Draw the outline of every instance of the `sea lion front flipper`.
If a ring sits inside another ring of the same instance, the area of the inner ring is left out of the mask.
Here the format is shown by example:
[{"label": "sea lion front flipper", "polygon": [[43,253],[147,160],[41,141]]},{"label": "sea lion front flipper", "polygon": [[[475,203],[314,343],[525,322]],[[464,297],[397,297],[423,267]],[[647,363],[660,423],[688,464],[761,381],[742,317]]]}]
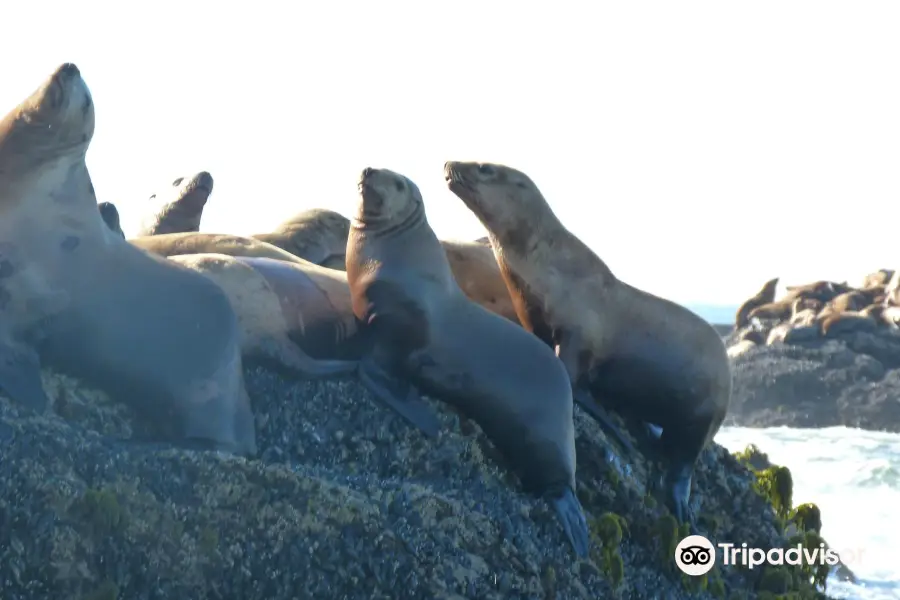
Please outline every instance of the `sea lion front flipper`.
[{"label": "sea lion front flipper", "polygon": [[16,344],[0,343],[0,387],[14,403],[41,413],[50,405],[50,401],[43,387],[39,357],[33,349]]},{"label": "sea lion front flipper", "polygon": [[562,494],[549,500],[552,505],[568,539],[578,557],[587,557],[589,550],[589,533],[586,518],[578,498],[570,487],[566,487]]},{"label": "sea lion front flipper", "polygon": [[693,464],[689,463],[672,464],[666,475],[666,489],[669,507],[676,519],[680,523],[688,523],[692,535],[697,532],[693,512],[690,506],[690,498],[693,468]]},{"label": "sea lion front flipper", "polygon": [[393,376],[376,362],[372,356],[367,356],[359,362],[358,372],[361,380],[372,393],[382,402],[429,437],[436,437],[439,431],[440,423],[436,415],[424,402],[415,387],[409,381]]}]

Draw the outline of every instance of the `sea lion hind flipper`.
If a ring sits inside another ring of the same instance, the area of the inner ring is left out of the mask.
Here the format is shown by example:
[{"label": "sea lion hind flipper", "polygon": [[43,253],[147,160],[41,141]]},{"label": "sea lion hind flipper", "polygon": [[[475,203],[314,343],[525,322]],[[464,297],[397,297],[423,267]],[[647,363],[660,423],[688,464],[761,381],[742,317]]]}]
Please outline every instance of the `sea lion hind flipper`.
[{"label": "sea lion hind flipper", "polygon": [[360,379],[375,397],[429,437],[437,437],[440,427],[440,423],[436,415],[424,402],[415,387],[409,381],[391,375],[369,356],[359,361],[358,370]]},{"label": "sea lion hind flipper", "polygon": [[0,387],[14,403],[38,412],[43,412],[50,405],[50,401],[43,387],[41,376],[40,360],[36,352],[30,348],[0,342]]},{"label": "sea lion hind flipper", "polygon": [[586,518],[581,505],[573,490],[568,485],[561,494],[549,499],[572,547],[578,557],[587,557],[589,550],[589,533]]},{"label": "sea lion hind flipper", "polygon": [[607,434],[615,438],[616,440],[627,453],[632,454],[636,454],[637,450],[622,429],[613,423],[612,419],[608,411],[605,409],[593,398],[588,390],[580,386],[573,389],[573,398],[577,404],[589,414],[600,426]]},{"label": "sea lion hind flipper", "polygon": [[693,463],[682,463],[672,465],[666,476],[666,491],[668,504],[673,515],[679,523],[688,523],[691,533],[697,533],[693,512],[690,506],[690,500],[693,469]]}]

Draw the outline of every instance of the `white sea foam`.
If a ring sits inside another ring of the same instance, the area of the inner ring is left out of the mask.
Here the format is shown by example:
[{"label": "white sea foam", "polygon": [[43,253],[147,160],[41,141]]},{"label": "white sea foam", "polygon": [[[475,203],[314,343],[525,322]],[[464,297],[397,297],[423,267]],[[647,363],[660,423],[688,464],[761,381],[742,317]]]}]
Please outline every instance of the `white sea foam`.
[{"label": "white sea foam", "polygon": [[773,462],[790,467],[794,481],[794,505],[812,501],[821,508],[823,524],[822,535],[860,579],[856,585],[831,578],[827,593],[838,598],[871,600],[900,599],[900,464],[900,434],[882,433],[839,427],[816,429],[723,427],[715,439],[731,451],[741,450],[751,443],[756,444]]}]

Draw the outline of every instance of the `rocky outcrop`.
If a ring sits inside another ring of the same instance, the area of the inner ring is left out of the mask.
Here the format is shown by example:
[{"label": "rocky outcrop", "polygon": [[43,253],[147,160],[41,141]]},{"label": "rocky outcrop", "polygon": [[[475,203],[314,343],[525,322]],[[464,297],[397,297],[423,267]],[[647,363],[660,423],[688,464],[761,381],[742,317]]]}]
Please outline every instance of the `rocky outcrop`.
[{"label": "rocky outcrop", "polygon": [[[732,402],[726,424],[756,427],[783,426],[815,428],[841,425],[866,429],[900,432],[900,330],[880,328],[870,331],[850,331],[837,333],[827,338],[802,339],[789,343],[778,342],[771,345],[752,345],[732,358],[734,387]],[[742,332],[730,335],[727,343],[735,349]]]},{"label": "rocky outcrop", "polygon": [[[576,561],[551,511],[543,501],[527,496],[477,425],[434,402],[445,429],[437,440],[428,440],[378,404],[356,381],[288,382],[267,371],[248,369],[246,376],[258,422],[259,457],[251,460],[138,441],[145,435],[125,407],[58,375],[45,373],[45,384],[54,406],[46,415],[29,414],[0,397],[0,540],[0,584],[3,600],[221,599],[274,600],[302,597],[359,598],[752,598],[774,578],[761,570],[715,569],[707,577],[689,578],[674,569],[674,547],[681,535],[655,489],[661,466],[644,458],[625,459],[612,452],[600,429],[581,413],[576,414],[579,494],[592,526],[591,558]],[[700,458],[694,484],[694,506],[702,530],[712,539],[769,547],[787,543],[787,533],[755,475],[717,444]],[[793,582],[814,598],[807,576],[777,575],[774,580]]]}]

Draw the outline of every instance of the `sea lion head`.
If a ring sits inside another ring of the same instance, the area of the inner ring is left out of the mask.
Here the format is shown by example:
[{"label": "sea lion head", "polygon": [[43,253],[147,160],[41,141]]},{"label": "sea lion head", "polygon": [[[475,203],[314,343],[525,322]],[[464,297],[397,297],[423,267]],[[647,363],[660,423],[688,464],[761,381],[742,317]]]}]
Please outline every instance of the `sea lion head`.
[{"label": "sea lion head", "polygon": [[424,202],[418,186],[405,176],[387,169],[379,169],[368,167],[361,172],[358,183],[360,202],[355,220],[368,226],[376,226],[380,223],[393,224],[405,222],[424,213]]},{"label": "sea lion head", "polygon": [[[524,173],[510,167],[494,163],[447,161],[444,166],[444,176],[449,189],[462,200],[469,209],[490,229],[506,230],[510,227],[511,219],[510,212],[513,206],[517,212],[530,212],[529,208],[540,209],[542,213],[544,201],[533,181]],[[531,199],[540,199],[541,206],[526,206]]]},{"label": "sea lion head", "polygon": [[124,239],[125,237],[123,230],[121,229],[120,216],[116,206],[110,202],[102,202],[98,204],[98,209],[104,222],[111,231],[119,235]]},{"label": "sea lion head", "polygon": [[149,200],[168,205],[177,202],[181,205],[198,211],[202,211],[213,189],[214,181],[210,173],[203,171],[188,177],[178,177],[163,191],[151,195]]},{"label": "sea lion head", "polygon": [[65,63],[57,68],[35,91],[0,121],[0,179],[4,184],[42,176],[47,168],[56,168],[62,160],[72,164],[82,161],[94,133],[95,121],[94,104],[88,88],[81,76],[79,69],[73,63]]}]

